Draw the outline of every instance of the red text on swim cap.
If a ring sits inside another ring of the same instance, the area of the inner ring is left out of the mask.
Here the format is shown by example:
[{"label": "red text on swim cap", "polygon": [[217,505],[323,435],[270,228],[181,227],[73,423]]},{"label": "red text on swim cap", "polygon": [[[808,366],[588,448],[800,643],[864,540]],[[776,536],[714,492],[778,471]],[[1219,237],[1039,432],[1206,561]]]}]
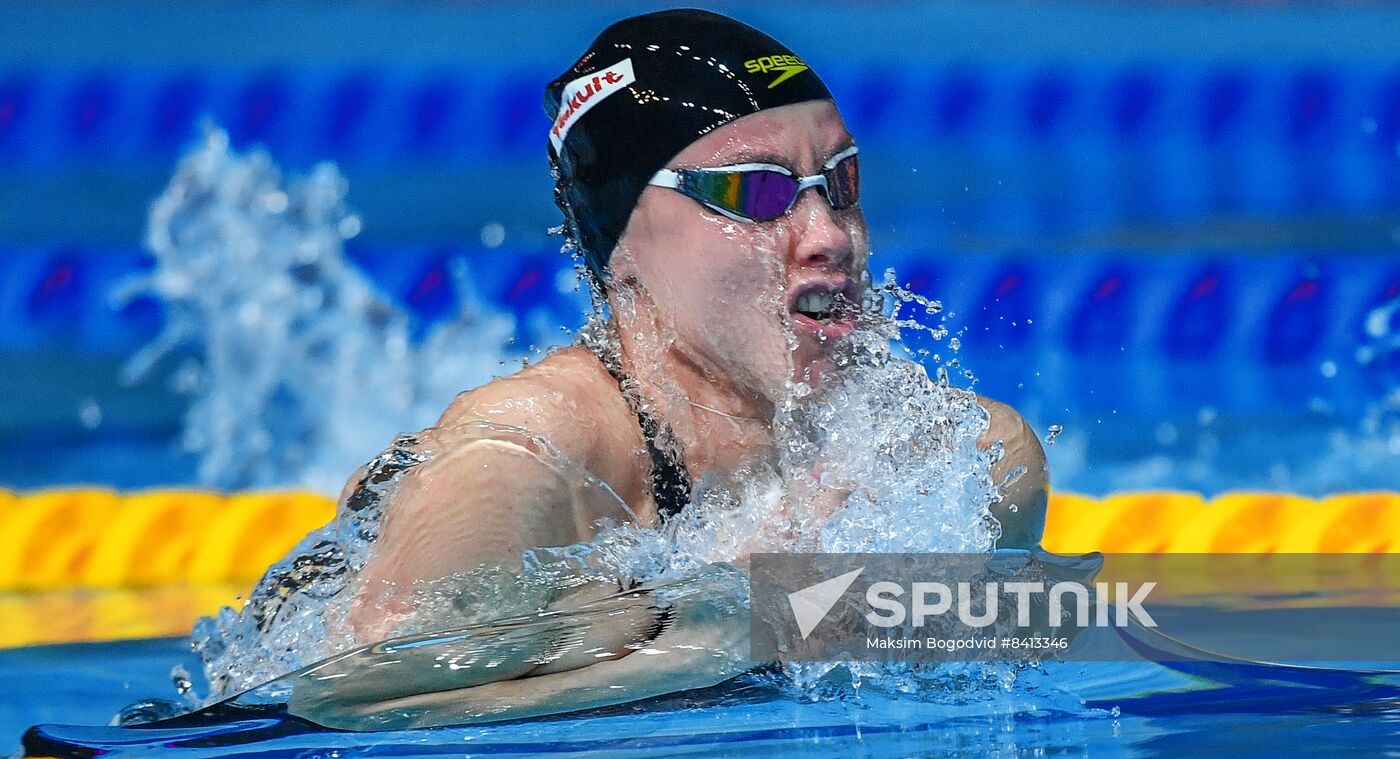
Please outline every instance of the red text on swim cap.
[{"label": "red text on swim cap", "polygon": [[604,69],[578,78],[568,83],[562,91],[559,111],[553,123],[549,138],[557,153],[561,151],[564,140],[571,128],[584,113],[602,100],[634,82],[635,78],[631,61],[630,57]]}]

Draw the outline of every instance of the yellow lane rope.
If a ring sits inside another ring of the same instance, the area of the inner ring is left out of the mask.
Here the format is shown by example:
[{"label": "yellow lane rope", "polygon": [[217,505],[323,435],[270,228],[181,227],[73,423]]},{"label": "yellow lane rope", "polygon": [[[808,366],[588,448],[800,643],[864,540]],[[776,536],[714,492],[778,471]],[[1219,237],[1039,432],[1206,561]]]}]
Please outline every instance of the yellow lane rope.
[{"label": "yellow lane rope", "polygon": [[[305,492],[260,492],[225,495],[207,491],[157,490],[125,494],[103,489],[56,489],[19,494],[0,490],[0,592],[87,588],[141,588],[183,584],[250,583],[311,530],[328,522],[335,512],[332,498]],[[1400,553],[1400,492],[1350,493],[1315,499],[1283,493],[1229,493],[1207,500],[1196,494],[1177,492],[1136,492],[1096,498],[1064,493],[1052,494],[1044,541],[1046,549],[1060,553],[1099,551],[1119,553]]]},{"label": "yellow lane rope", "polygon": [[1048,551],[1068,554],[1098,551],[1110,553],[1400,553],[1400,492],[1346,493],[1315,499],[1284,493],[1226,493],[1208,501],[1197,494],[1176,492],[1117,493],[1100,499],[1070,494],[1052,494],[1043,544]]},{"label": "yellow lane rope", "polygon": [[183,584],[250,583],[310,531],[328,522],[334,514],[334,500],[318,494],[291,492],[244,493],[225,495],[205,491],[159,490],[125,494],[99,489],[57,489],[24,494],[0,494],[0,591],[32,591],[77,588],[140,588]]},{"label": "yellow lane rope", "polygon": [[[227,495],[207,491],[167,490],[121,493],[103,489],[73,488],[20,493],[0,490],[0,646],[186,634],[197,617],[237,603],[269,564],[286,554],[306,533],[328,522],[335,512],[332,498],[307,492],[258,492]],[[1400,492],[1349,493],[1314,499],[1283,493],[1230,493],[1208,500],[1194,493],[1137,491],[1096,498],[1056,492],[1051,498],[1043,546],[1062,555],[1098,550],[1115,553],[1400,553]]]}]

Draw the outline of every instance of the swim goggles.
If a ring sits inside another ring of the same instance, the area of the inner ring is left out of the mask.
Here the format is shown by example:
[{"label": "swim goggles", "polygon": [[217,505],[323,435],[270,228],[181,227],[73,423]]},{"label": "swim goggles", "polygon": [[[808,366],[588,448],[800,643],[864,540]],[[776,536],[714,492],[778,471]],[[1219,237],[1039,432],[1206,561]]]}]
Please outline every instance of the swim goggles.
[{"label": "swim goggles", "polygon": [[674,189],[728,218],[747,223],[770,221],[788,213],[802,191],[810,187],[819,187],[833,209],[844,209],[856,204],[859,196],[859,172],[856,146],[853,146],[834,155],[824,164],[822,174],[800,178],[783,166],[765,163],[751,163],[700,169],[661,169],[651,177],[649,185]]}]

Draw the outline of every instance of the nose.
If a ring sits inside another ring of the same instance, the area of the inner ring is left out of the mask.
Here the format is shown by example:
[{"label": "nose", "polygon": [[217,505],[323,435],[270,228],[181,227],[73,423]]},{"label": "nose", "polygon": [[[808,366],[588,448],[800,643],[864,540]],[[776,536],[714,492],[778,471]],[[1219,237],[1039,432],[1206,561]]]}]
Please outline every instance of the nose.
[{"label": "nose", "polygon": [[837,219],[837,213],[820,193],[819,188],[809,188],[802,193],[791,212],[794,238],[793,252],[796,265],[823,268],[842,269],[848,265],[854,256],[854,242],[848,229]]}]

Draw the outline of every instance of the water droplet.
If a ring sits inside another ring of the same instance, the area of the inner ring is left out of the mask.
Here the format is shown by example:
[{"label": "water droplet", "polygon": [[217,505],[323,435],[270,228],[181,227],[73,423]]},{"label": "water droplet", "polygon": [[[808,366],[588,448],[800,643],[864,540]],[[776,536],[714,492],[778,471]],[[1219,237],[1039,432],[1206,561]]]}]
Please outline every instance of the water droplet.
[{"label": "water droplet", "polygon": [[286,210],[288,206],[288,196],[283,191],[271,191],[263,195],[262,202],[264,209],[271,213],[277,214]]},{"label": "water droplet", "polygon": [[506,234],[505,226],[497,222],[492,222],[483,226],[480,233],[480,239],[482,244],[487,248],[493,249],[499,247],[504,241]]},{"label": "water droplet", "polygon": [[101,407],[95,399],[91,398],[87,398],[80,403],[79,412],[79,418],[81,423],[85,429],[90,430],[96,429],[101,423],[103,419],[103,412]]},{"label": "water droplet", "polygon": [[181,665],[177,665],[172,669],[171,674],[172,682],[178,695],[185,695],[192,689],[192,683],[188,671]]},{"label": "water droplet", "polygon": [[337,227],[338,232],[343,240],[348,240],[354,238],[362,231],[362,222],[359,216],[355,215],[349,215],[340,221]]},{"label": "water droplet", "polygon": [[1048,427],[1045,442],[1046,446],[1054,445],[1057,438],[1063,431],[1063,426],[1058,424],[1053,424]]}]

